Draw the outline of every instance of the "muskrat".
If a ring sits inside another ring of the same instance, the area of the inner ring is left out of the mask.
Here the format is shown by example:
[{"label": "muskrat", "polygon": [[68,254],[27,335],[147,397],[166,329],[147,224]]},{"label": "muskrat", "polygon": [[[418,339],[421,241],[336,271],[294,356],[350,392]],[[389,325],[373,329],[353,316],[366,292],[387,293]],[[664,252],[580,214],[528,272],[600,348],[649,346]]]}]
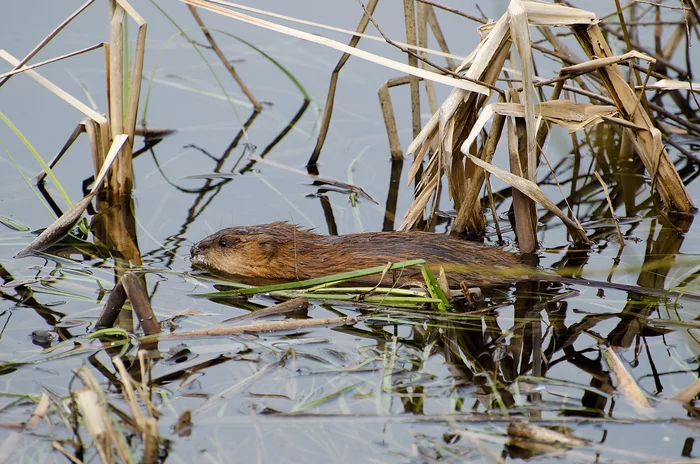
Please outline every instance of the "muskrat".
[{"label": "muskrat", "polygon": [[[449,287],[469,286],[488,287],[511,284],[517,281],[544,281],[615,289],[662,298],[672,296],[698,300],[699,296],[610,282],[565,277],[539,270],[521,263],[519,255],[497,247],[468,241],[449,235],[415,231],[405,232],[374,232],[329,236],[324,236],[285,222],[275,222],[264,225],[226,228],[207,237],[191,248],[191,261],[194,265],[223,276],[234,277],[240,281],[254,284],[302,280],[415,259],[424,259],[434,273],[444,269]],[[406,268],[386,274],[381,284],[411,285],[424,282],[418,269]],[[352,282],[377,285],[379,277],[373,275]]]},{"label": "muskrat", "polygon": [[[460,239],[453,236],[426,232],[374,232],[329,236],[324,236],[285,222],[275,222],[266,225],[226,228],[204,239],[191,248],[191,262],[196,266],[221,274],[259,282],[301,280],[415,259],[424,259],[435,274],[442,268],[451,287],[459,287],[462,282],[470,286],[486,287],[507,284],[524,277],[533,269],[520,264],[518,255],[495,247]],[[422,281],[419,268],[406,268],[395,272],[382,283],[392,284],[391,279],[402,285]],[[378,275],[355,280],[373,285],[378,283]]]}]

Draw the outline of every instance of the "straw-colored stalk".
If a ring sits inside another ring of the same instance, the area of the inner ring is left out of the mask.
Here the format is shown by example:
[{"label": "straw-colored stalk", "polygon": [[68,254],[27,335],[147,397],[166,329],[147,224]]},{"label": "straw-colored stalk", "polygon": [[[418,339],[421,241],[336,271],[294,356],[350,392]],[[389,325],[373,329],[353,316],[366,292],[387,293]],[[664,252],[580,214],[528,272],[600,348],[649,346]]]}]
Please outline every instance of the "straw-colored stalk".
[{"label": "straw-colored stalk", "polygon": [[[124,147],[124,151],[109,180],[109,191],[117,195],[130,195],[133,185],[132,155],[140,95],[146,40],[147,23],[126,0],[110,0],[109,7],[109,47],[108,58],[108,97],[111,135],[127,133],[128,139]],[[126,73],[123,53],[124,49],[124,23],[130,16],[136,23],[138,27],[136,44],[126,106],[124,106],[124,85]]]},{"label": "straw-colored stalk", "polygon": [[[310,158],[306,164],[311,166],[317,163],[329,129],[333,111],[335,95],[340,72],[351,55],[345,52],[339,60],[331,74],[328,92],[315,147]],[[364,33],[370,21],[369,17],[375,10],[378,0],[370,0],[365,8],[367,10],[363,14],[356,29],[356,33]],[[360,40],[361,35],[353,35],[348,44],[349,47],[356,47]],[[187,6],[193,8],[192,4]]]},{"label": "straw-colored stalk", "polygon": [[[694,205],[661,140],[661,132],[655,128],[649,116],[641,104],[639,98],[630,87],[625,78],[616,64],[611,64],[597,69],[610,96],[614,101],[622,117],[640,128],[636,129],[624,129],[629,132],[636,152],[652,179],[652,183],[656,188],[667,209],[688,213],[694,211]],[[581,26],[573,28],[579,42],[586,53],[591,58],[604,59],[613,55],[598,25]]]}]

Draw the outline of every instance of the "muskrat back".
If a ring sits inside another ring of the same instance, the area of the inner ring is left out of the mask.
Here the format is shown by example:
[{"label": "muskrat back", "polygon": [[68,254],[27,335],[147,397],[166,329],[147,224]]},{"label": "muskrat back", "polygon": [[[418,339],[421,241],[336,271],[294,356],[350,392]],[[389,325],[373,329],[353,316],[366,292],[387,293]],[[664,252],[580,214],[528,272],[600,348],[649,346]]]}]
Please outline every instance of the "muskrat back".
[{"label": "muskrat back", "polygon": [[[519,256],[499,248],[467,241],[452,236],[426,232],[375,232],[329,236],[323,236],[285,222],[276,222],[264,225],[227,228],[213,234],[193,246],[191,252],[193,264],[219,274],[248,278],[281,281],[301,280],[415,259],[424,259],[435,273],[442,267],[445,271],[450,285],[457,286],[463,282],[471,286],[489,286],[507,284],[527,274],[527,268],[519,264]],[[420,272],[414,268],[401,271],[400,283],[408,283],[412,280],[418,281]],[[378,276],[371,276],[363,280],[371,284],[377,284]]]}]

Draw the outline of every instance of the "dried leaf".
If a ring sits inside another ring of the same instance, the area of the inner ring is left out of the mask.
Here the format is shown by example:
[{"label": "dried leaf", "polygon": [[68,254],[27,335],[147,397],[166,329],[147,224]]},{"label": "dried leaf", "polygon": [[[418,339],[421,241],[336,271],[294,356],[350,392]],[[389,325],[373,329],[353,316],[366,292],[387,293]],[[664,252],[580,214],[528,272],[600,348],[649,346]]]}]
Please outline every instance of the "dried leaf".
[{"label": "dried leaf", "polygon": [[[471,65],[464,75],[473,79],[480,79],[502,47],[507,46],[509,35],[508,14],[504,14],[495,24],[486,38],[477,46],[477,50]],[[437,128],[441,120],[443,125],[452,118],[459,107],[464,104],[469,94],[468,92],[460,89],[454,89],[443,103],[438,111],[431,118],[418,135],[411,143],[407,149],[406,154],[413,154]]]},{"label": "dried leaf", "polygon": [[[648,84],[644,89],[657,90],[689,90],[700,93],[700,83],[696,82],[690,82],[667,79],[661,79],[656,82],[652,84]],[[641,89],[643,86],[636,86],[636,89]]]},{"label": "dried leaf", "polygon": [[489,164],[470,154],[466,153],[465,155],[478,166],[481,167],[495,176],[513,187],[544,207],[562,220],[571,234],[574,241],[580,243],[590,243],[584,232],[576,223],[569,218],[550,200],[545,195],[535,183]]},{"label": "dried leaf", "polygon": [[611,370],[614,374],[617,380],[617,390],[626,398],[641,412],[648,413],[652,411],[652,407],[648,399],[637,384],[613,349],[614,348],[608,347],[602,351],[603,357]]},{"label": "dried leaf", "polygon": [[525,9],[527,13],[528,19],[531,25],[540,26],[551,26],[581,24],[594,24],[599,21],[594,13],[579,9],[562,5],[548,3],[536,1],[521,1],[522,5]]}]

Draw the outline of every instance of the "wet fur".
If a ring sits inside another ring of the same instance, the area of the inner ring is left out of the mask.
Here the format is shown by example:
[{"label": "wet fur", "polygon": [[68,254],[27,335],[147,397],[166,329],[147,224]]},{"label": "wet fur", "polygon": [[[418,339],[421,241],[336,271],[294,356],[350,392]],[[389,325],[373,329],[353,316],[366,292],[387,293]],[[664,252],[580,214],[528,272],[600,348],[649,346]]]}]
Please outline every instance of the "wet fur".
[{"label": "wet fur", "polygon": [[[425,259],[436,274],[442,266],[446,272],[449,284],[456,287],[462,282],[472,286],[488,286],[511,283],[527,273],[526,268],[519,264],[518,255],[497,248],[456,238],[452,236],[423,232],[375,232],[334,236],[323,236],[284,222],[275,222],[270,224],[223,229],[199,242],[192,249],[192,263],[219,274],[271,281],[292,281],[318,277],[414,259]],[[418,269],[407,269],[386,278],[383,284],[391,284],[395,278],[402,284],[422,280]],[[377,284],[378,276],[371,276],[360,281],[372,285]]]}]

